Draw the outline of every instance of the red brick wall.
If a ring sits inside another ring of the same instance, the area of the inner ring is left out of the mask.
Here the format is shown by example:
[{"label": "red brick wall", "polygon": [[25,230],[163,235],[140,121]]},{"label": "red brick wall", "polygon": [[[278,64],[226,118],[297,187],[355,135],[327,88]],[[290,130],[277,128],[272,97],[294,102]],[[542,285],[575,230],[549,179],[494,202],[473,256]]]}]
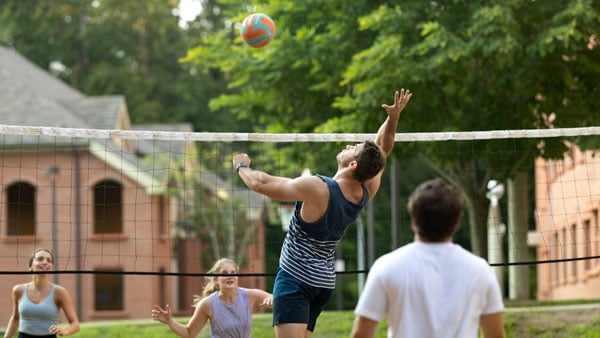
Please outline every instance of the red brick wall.
[{"label": "red brick wall", "polygon": [[[76,239],[75,230],[77,224],[75,215],[74,164],[72,152],[47,155],[35,153],[13,154],[1,154],[0,159],[0,181],[3,188],[0,206],[0,269],[6,271],[28,271],[28,260],[34,248],[41,247],[52,249],[52,199],[51,178],[44,173],[46,166],[57,165],[60,171],[56,176],[56,215],[58,252],[55,256],[55,270],[93,270],[99,268],[120,268],[125,271],[158,271],[162,268],[171,272],[173,262],[170,258],[171,242],[169,238],[171,223],[167,204],[163,216],[168,220],[165,224],[166,235],[160,236],[158,232],[158,207],[157,198],[152,196],[134,181],[95,157],[88,154],[80,155],[80,241]],[[81,302],[81,310],[78,314],[81,321],[105,318],[146,318],[153,304],[159,301],[159,278],[154,276],[124,275],[124,310],[112,313],[94,311],[94,279],[92,274],[59,274],[58,283],[67,288],[76,303]],[[123,185],[123,233],[119,235],[98,235],[93,233],[93,186],[108,177]],[[6,236],[6,186],[19,181],[24,181],[36,187],[36,235],[16,238]],[[13,284],[31,281],[30,274],[20,275],[7,275],[0,277],[0,293],[3,299],[10,299]],[[12,310],[10,306],[0,307],[0,318],[8,319]],[[77,266],[77,245],[81,253],[81,267]],[[171,289],[171,281],[167,279],[165,288]],[[77,282],[81,284],[81,294],[77,293]]]},{"label": "red brick wall", "polygon": [[[542,244],[537,248],[538,260],[566,259],[600,255],[600,236],[598,214],[600,207],[600,161],[599,154],[594,155],[590,152],[582,152],[575,147],[570,156],[558,161],[536,160],[535,172],[536,180],[536,194],[537,230],[542,236]],[[598,259],[584,260],[537,265],[538,273],[538,286],[537,299],[542,300],[595,299],[600,298],[600,263]]]}]

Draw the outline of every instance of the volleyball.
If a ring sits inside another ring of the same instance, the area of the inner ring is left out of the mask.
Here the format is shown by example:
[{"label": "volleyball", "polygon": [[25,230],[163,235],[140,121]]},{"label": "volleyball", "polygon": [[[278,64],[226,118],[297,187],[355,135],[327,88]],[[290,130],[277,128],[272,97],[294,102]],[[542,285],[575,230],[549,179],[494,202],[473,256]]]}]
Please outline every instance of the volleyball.
[{"label": "volleyball", "polygon": [[246,44],[254,48],[260,48],[265,46],[270,43],[275,36],[276,30],[273,20],[267,15],[260,13],[256,13],[248,16],[243,20],[241,31],[241,35]]}]

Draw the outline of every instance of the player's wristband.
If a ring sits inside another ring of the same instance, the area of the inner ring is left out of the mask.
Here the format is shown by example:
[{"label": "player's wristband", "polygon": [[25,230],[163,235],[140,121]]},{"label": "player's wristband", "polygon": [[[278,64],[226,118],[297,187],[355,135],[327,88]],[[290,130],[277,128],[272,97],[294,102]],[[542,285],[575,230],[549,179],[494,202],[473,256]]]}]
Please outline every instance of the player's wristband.
[{"label": "player's wristband", "polygon": [[245,163],[241,162],[236,166],[236,172],[240,173],[239,172],[240,168],[246,168],[249,166]]}]

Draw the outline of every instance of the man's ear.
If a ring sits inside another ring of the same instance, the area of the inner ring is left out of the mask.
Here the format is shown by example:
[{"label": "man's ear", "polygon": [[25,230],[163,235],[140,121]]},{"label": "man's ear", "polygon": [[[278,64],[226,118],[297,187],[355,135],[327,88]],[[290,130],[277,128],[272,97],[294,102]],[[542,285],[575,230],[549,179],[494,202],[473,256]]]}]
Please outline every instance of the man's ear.
[{"label": "man's ear", "polygon": [[348,166],[348,167],[352,169],[356,169],[357,165],[358,165],[356,160],[354,160],[350,162]]},{"label": "man's ear", "polygon": [[415,222],[414,219],[411,219],[411,228],[414,233],[417,233],[417,227]]}]

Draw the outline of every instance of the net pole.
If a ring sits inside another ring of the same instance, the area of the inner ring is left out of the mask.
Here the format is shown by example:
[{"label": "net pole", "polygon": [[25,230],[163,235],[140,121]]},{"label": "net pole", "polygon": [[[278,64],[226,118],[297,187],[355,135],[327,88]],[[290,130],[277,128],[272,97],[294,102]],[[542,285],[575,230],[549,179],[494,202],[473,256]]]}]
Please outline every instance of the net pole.
[{"label": "net pole", "polygon": [[391,241],[391,249],[393,250],[398,247],[398,208],[399,206],[397,186],[397,176],[398,170],[397,165],[397,161],[394,159],[392,162],[390,169],[390,192],[391,216]]},{"label": "net pole", "polygon": [[[364,247],[365,241],[365,236],[364,225],[361,217],[359,216],[357,220],[357,267],[359,271],[365,271],[365,251]],[[358,295],[360,296],[364,287],[365,279],[365,275],[361,273],[357,275],[358,283]]]}]

